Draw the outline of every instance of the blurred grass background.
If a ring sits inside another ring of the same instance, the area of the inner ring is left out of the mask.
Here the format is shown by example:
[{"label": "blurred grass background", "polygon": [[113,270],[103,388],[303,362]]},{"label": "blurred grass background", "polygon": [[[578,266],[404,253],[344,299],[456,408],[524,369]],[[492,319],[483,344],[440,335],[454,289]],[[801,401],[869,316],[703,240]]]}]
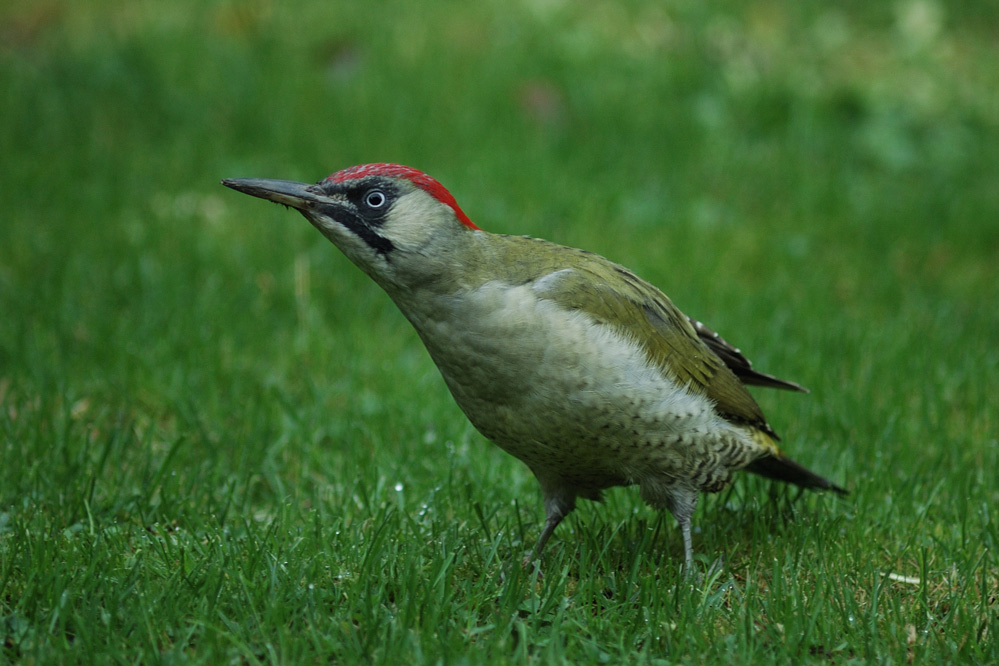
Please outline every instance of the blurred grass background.
[{"label": "blurred grass background", "polygon": [[[999,4],[913,0],[845,3],[521,0],[517,2],[195,2],[7,0],[0,13],[0,662],[194,663],[630,661],[704,663],[782,658],[823,663],[863,661],[991,663],[999,659],[997,388],[999,380]],[[629,266],[748,353],[759,368],[809,385],[812,395],[757,394],[792,456],[852,490],[848,500],[792,493],[751,477],[704,501],[696,516],[695,550],[707,566],[723,555],[723,567],[695,591],[678,579],[679,534],[625,489],[576,512],[553,539],[540,582],[513,567],[539,532],[540,496],[527,470],[477,436],[454,405],[412,330],[384,295],[298,216],[222,189],[221,177],[257,176],[313,181],[348,165],[376,161],[410,163],[443,181],[478,226],[588,248]]]}]

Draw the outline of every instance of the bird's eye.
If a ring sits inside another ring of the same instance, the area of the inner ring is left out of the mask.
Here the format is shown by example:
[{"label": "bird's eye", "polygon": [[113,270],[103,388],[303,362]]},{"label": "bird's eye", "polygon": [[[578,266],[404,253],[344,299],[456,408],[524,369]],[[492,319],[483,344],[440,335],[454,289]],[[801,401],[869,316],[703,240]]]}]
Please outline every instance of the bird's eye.
[{"label": "bird's eye", "polygon": [[367,192],[364,197],[364,202],[369,208],[376,209],[383,207],[387,201],[387,196],[380,190],[374,189]]}]

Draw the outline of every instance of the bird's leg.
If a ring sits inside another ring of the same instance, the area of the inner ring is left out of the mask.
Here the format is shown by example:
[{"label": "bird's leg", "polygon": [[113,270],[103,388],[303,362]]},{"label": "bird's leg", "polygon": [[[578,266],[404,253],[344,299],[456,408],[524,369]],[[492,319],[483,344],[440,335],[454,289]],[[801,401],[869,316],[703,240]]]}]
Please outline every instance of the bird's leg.
[{"label": "bird's leg", "polygon": [[575,495],[559,490],[555,490],[543,487],[544,502],[546,517],[543,529],[532,553],[525,558],[524,565],[529,566],[531,562],[540,559],[543,549],[557,527],[562,521],[575,507]]},{"label": "bird's leg", "polygon": [[684,560],[683,571],[686,578],[690,579],[696,575],[693,569],[693,555],[691,531],[691,518],[697,505],[698,495],[696,489],[683,485],[664,486],[652,483],[646,483],[641,486],[643,499],[657,509],[667,509],[675,518],[681,530],[684,549]]},{"label": "bird's leg", "polygon": [[554,513],[547,516],[542,532],[532,552],[528,553],[524,558],[523,565],[526,568],[531,566],[533,562],[540,560],[542,551],[545,545],[558,525],[563,520],[564,515],[560,513]]},{"label": "bird's leg", "polygon": [[560,513],[552,513],[547,516],[545,522],[544,527],[534,549],[534,555],[535,559],[539,559],[544,547],[556,528],[564,519],[564,515]]},{"label": "bird's leg", "polygon": [[670,511],[676,519],[681,530],[684,549],[684,555],[683,576],[689,582],[698,582],[699,574],[694,570],[691,528],[691,518],[697,503],[698,496],[695,490],[691,492],[681,492],[674,494],[669,504]]},{"label": "bird's leg", "polygon": [[685,576],[689,578],[693,573],[693,556],[691,532],[691,524],[690,517],[686,516],[681,520],[678,516],[678,520],[681,530],[684,547],[684,563],[683,572]]}]

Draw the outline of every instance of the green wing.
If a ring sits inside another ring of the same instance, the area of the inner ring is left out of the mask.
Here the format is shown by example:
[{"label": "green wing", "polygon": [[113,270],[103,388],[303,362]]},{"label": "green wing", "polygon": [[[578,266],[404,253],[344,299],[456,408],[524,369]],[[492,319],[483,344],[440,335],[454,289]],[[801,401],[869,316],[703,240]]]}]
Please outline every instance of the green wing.
[{"label": "green wing", "polygon": [[[659,290],[624,268],[592,253],[525,237],[506,236],[507,243],[490,244],[491,265],[506,266],[508,275],[501,277],[492,272],[487,279],[505,279],[511,285],[530,284],[539,296],[550,299],[565,308],[582,311],[597,321],[636,341],[666,376],[713,400],[719,413],[733,423],[746,426],[748,433],[770,455],[763,455],[745,468],[763,476],[809,488],[826,489],[845,494],[844,489],[806,469],[783,454],[775,442],[778,438],[765,419],[760,408],[744,386],[743,379],[751,384],[803,391],[800,386],[753,370],[741,352],[702,324],[691,321]],[[536,244],[526,253],[522,244]]]},{"label": "green wing", "polygon": [[776,439],[759,406],[725,362],[706,345],[688,319],[661,291],[628,270],[595,254],[558,246],[555,255],[570,253],[559,261],[552,256],[533,271],[535,292],[565,308],[584,312],[597,321],[612,328],[641,345],[650,359],[669,377],[681,385],[687,385],[714,401],[720,414],[732,422],[750,426]]}]

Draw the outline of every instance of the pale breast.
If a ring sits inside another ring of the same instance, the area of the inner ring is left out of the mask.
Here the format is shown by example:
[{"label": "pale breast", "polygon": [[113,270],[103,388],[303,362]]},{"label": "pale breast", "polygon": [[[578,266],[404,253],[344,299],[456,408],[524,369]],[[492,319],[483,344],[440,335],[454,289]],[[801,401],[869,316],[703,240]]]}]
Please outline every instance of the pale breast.
[{"label": "pale breast", "polygon": [[648,362],[640,346],[578,311],[569,311],[541,297],[530,287],[488,283],[462,298],[440,297],[407,311],[460,407],[480,432],[511,454],[526,462],[536,473],[557,473],[561,477],[605,486],[637,482],[649,475],[688,477],[693,470],[717,466],[721,450],[732,445],[722,442],[743,435],[717,414],[710,400],[674,383]]}]

